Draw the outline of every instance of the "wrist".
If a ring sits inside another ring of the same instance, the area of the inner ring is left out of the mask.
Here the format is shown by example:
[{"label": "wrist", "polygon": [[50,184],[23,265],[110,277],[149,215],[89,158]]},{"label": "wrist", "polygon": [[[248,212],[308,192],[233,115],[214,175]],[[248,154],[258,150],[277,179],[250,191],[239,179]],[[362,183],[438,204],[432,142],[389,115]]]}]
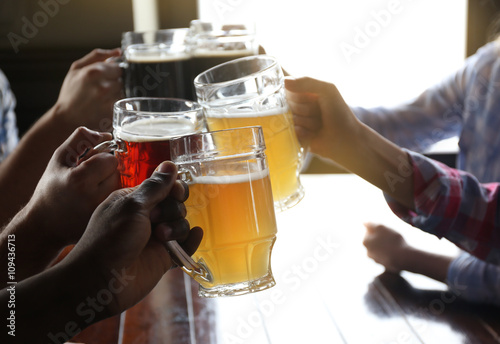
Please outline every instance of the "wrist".
[{"label": "wrist", "polygon": [[394,262],[397,266],[400,271],[407,271],[415,273],[418,273],[419,267],[418,269],[418,264],[414,264],[418,259],[416,258],[421,256],[422,251],[411,246],[406,243],[399,251],[396,256],[397,256],[396,262]]},{"label": "wrist", "polygon": [[71,117],[68,109],[58,101],[51,107],[47,113],[50,123],[53,123],[56,127],[61,129],[65,132],[67,131],[71,132],[75,128],[75,124],[71,123],[69,119]]},{"label": "wrist", "polygon": [[412,248],[412,251],[407,253],[405,257],[407,267],[406,271],[424,275],[441,282],[445,282],[449,266],[453,258],[451,257]]},{"label": "wrist", "polygon": [[324,157],[329,158],[347,169],[352,171],[355,167],[353,165],[358,155],[365,148],[367,135],[366,131],[370,129],[356,118],[353,115],[346,124],[342,125],[343,130],[336,130],[335,133],[327,133],[327,143],[318,147],[314,147],[313,151]]}]

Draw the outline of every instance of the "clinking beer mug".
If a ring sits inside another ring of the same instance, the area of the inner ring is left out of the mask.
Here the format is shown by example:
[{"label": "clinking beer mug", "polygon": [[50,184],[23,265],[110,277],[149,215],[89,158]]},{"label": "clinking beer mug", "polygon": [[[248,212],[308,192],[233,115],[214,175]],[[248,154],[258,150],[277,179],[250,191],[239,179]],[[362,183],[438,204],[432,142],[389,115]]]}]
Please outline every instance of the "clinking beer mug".
[{"label": "clinking beer mug", "polygon": [[238,58],[250,56],[258,54],[259,46],[257,40],[255,23],[240,23],[236,24],[208,22],[199,20],[193,20],[190,24],[189,32],[187,39],[192,61],[191,67],[192,71],[192,81],[199,74],[215,66]]},{"label": "clinking beer mug", "polygon": [[186,40],[189,30],[185,28],[169,29],[141,32],[125,32],[122,36],[122,56],[115,60],[123,68],[124,90],[126,97],[173,97],[194,100],[190,56]]},{"label": "clinking beer mug", "polygon": [[113,117],[113,129],[114,140],[102,143],[95,147],[95,151],[113,151],[119,160],[119,169],[122,187],[132,187],[138,185],[152,174],[158,165],[163,161],[170,160],[170,143],[173,138],[194,133],[201,132],[205,127],[204,118],[200,104],[187,100],[168,98],[126,98],[118,101],[114,104]]},{"label": "clinking beer mug", "polygon": [[260,127],[243,128],[204,133],[205,124],[201,106],[194,102],[178,99],[154,98],[128,98],[115,102],[113,120],[114,138],[95,147],[96,152],[113,151],[118,158],[122,187],[134,187],[149,177],[161,162],[171,159],[178,167],[180,175],[190,186],[190,196],[186,202],[187,218],[192,226],[200,226],[205,232],[199,248],[192,258],[185,253],[176,241],[169,241],[166,245],[171,255],[176,256],[187,273],[200,283],[199,295],[205,297],[239,295],[266,289],[275,285],[270,266],[270,257],[277,230],[263,135]]},{"label": "clinking beer mug", "polygon": [[240,295],[266,289],[275,285],[270,264],[271,253],[276,237],[277,229],[268,167],[265,152],[264,138],[261,127],[247,127],[182,136],[171,141],[171,159],[178,167],[179,175],[189,185],[190,195],[185,203],[187,210],[187,218],[191,226],[200,226],[204,232],[202,241],[192,258],[186,255],[175,241],[167,243],[170,253],[178,257],[183,265],[183,270],[200,283],[199,296],[210,297]]},{"label": "clinking beer mug", "polygon": [[282,70],[275,58],[264,55],[257,55],[238,59],[218,65],[198,75],[194,81],[198,101],[203,107],[209,131],[239,127],[258,125],[262,126],[266,144],[273,194],[277,210],[285,210],[297,204],[304,197],[304,191],[299,178],[299,174],[304,155],[303,149],[299,144],[294,129],[293,119],[286,100],[284,86],[284,78]]}]

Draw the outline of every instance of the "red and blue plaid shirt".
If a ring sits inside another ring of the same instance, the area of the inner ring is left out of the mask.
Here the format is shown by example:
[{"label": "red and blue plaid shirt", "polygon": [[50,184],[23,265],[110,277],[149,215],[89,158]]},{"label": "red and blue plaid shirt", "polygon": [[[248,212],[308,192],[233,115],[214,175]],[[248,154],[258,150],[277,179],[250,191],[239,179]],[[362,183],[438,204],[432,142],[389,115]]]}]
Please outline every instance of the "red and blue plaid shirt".
[{"label": "red and blue plaid shirt", "polygon": [[[403,147],[420,152],[424,151],[437,141],[454,136],[459,136],[459,152],[457,162],[457,167],[472,174],[481,182],[500,182],[500,59],[500,41],[496,40],[479,49],[477,53],[467,59],[462,68],[448,78],[424,91],[420,96],[409,102],[392,108],[382,107],[369,109],[352,107],[354,113],[365,123],[390,140]],[[486,219],[496,212],[496,203],[497,185],[491,184],[479,185],[472,176],[449,170],[442,165],[439,171],[445,175],[430,177],[435,171],[432,167],[424,175],[432,179],[429,188],[419,196],[424,201],[423,205],[432,209],[427,217],[423,214],[413,217],[416,226],[423,225],[425,230],[435,231],[437,235],[444,236],[482,257],[492,256],[492,260],[498,260],[498,239],[499,234],[491,232],[494,225]],[[477,302],[492,302],[500,305],[500,266],[489,264],[473,256],[462,254],[449,265],[447,283],[452,290],[459,290],[464,298]],[[443,193],[435,201],[442,205],[424,203],[430,191]],[[490,239],[494,248],[492,253],[482,236],[489,234],[494,235]],[[449,180],[441,186],[440,182],[449,171]],[[450,218],[452,212],[456,212],[457,219]],[[481,219],[487,221],[480,225]],[[446,204],[446,209],[439,208]]]},{"label": "red and blue plaid shirt", "polygon": [[483,260],[500,265],[500,211],[499,207],[500,183],[481,183],[471,174],[451,168],[445,165],[416,153],[408,151],[413,165],[414,199],[415,211],[408,209],[392,199],[386,196],[390,207],[398,216],[410,224],[438,237],[447,239],[466,251]]}]

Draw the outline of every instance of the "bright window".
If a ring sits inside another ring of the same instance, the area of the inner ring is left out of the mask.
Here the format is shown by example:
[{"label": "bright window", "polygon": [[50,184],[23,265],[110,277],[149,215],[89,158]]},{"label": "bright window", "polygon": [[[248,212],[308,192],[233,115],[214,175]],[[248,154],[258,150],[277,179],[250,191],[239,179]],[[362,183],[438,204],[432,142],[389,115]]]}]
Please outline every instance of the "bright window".
[{"label": "bright window", "polygon": [[199,0],[199,15],[202,20],[226,22],[256,21],[259,41],[271,55],[275,55],[286,70],[296,76],[306,75],[335,83],[349,104],[363,106],[392,105],[416,96],[427,87],[440,80],[460,67],[465,57],[467,0],[351,0]]}]

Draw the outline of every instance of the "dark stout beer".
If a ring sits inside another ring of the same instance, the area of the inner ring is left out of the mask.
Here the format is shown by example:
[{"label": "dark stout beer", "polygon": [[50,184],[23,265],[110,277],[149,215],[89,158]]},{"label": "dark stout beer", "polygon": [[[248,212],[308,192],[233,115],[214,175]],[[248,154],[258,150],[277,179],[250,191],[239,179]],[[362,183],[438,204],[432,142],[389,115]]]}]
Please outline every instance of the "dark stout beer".
[{"label": "dark stout beer", "polygon": [[125,93],[127,97],[162,97],[187,99],[194,100],[193,94],[192,83],[189,77],[191,75],[190,68],[190,58],[187,53],[177,54],[164,53],[160,49],[156,50],[152,48],[150,50],[138,49],[133,46],[128,49],[125,54],[128,66],[124,73],[124,81]]}]

